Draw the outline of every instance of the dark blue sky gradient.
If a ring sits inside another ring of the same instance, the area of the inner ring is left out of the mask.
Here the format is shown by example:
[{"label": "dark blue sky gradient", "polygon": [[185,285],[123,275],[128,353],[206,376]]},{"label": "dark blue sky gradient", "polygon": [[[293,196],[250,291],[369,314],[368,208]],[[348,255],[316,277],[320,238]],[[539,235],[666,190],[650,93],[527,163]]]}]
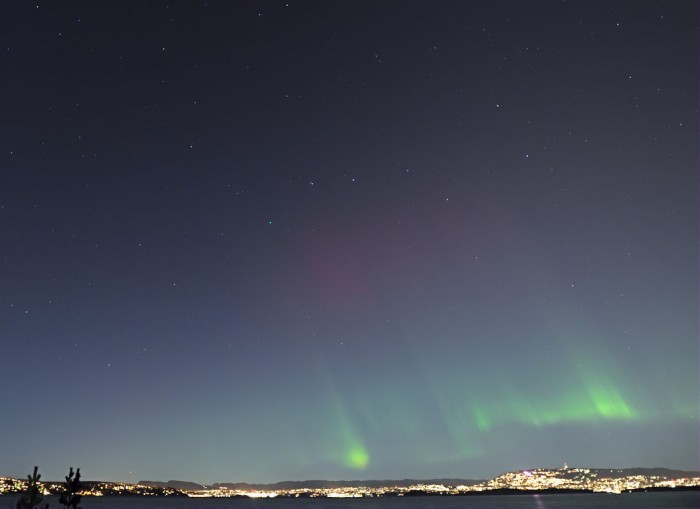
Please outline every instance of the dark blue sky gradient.
[{"label": "dark blue sky gradient", "polygon": [[698,468],[697,229],[698,11],[693,1],[290,2],[8,2],[0,6],[1,129],[0,144],[0,398],[0,475],[23,476],[38,464],[45,478],[59,479],[72,464],[88,478],[119,480],[267,481],[315,478],[489,477],[506,470],[539,466],[648,467]]}]

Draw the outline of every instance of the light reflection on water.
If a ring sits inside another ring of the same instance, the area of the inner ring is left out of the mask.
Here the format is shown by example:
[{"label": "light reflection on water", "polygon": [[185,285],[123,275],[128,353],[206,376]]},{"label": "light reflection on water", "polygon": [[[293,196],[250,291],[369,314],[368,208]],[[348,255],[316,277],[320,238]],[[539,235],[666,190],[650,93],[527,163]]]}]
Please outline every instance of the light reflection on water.
[{"label": "light reflection on water", "polygon": [[[177,497],[85,497],[81,504],[81,509],[696,509],[700,508],[700,491],[666,493],[639,493],[615,495],[611,494],[553,494],[474,496],[416,497],[395,497],[352,499],[228,499],[224,498],[212,499]],[[0,509],[14,509],[19,496],[15,495],[0,496]],[[44,498],[44,503],[48,502],[51,509],[60,508],[57,497],[52,496]]]},{"label": "light reflection on water", "polygon": [[534,494],[533,496],[537,509],[546,509],[546,507],[543,500],[542,501],[542,496],[539,494]]}]

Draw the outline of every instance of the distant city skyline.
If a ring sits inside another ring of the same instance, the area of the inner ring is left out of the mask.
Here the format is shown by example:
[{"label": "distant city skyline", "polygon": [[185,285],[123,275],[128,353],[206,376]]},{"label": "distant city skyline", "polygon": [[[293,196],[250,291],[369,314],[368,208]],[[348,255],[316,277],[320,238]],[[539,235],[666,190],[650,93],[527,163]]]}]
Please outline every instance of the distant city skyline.
[{"label": "distant city skyline", "polygon": [[[183,480],[162,482],[142,480],[137,484],[103,481],[85,481],[82,485],[83,494],[89,496],[148,496],[231,497],[244,496],[254,498],[277,497],[364,497],[408,495],[418,492],[429,495],[500,494],[507,490],[543,492],[553,490],[562,493],[568,490],[598,493],[619,493],[645,490],[700,490],[700,473],[660,468],[602,469],[565,467],[557,469],[539,468],[507,472],[489,480],[457,479],[426,479],[331,481],[322,480],[300,481],[285,481],[268,484],[235,483],[225,482],[203,485]],[[24,492],[27,484],[25,480],[0,477],[0,495]],[[45,494],[61,493],[64,487],[62,482],[42,481],[41,485]]]},{"label": "distant city skyline", "polygon": [[76,2],[9,2],[1,4],[3,85],[0,148],[0,396],[2,400],[0,476],[24,477],[37,464],[45,478],[61,479],[72,465],[90,479],[272,482],[303,479],[490,478],[507,471],[536,467],[582,466],[700,468],[698,434],[698,3],[690,0],[363,2]]}]

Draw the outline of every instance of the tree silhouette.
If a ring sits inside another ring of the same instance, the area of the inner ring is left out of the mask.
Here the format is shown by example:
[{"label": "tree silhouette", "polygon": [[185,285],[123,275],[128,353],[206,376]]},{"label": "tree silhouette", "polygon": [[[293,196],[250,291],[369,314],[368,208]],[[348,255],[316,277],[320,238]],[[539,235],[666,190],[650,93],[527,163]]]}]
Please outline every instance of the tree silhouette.
[{"label": "tree silhouette", "polygon": [[59,499],[59,503],[65,506],[69,509],[79,509],[78,505],[82,496],[78,494],[81,489],[80,477],[81,477],[79,467],[74,474],[73,467],[70,467],[68,476],[65,477],[64,490],[61,494]]},{"label": "tree silhouette", "polygon": [[[28,480],[27,488],[18,501],[16,507],[18,509],[32,509],[40,505],[44,497],[41,493],[39,482],[41,476],[38,472],[38,467],[35,465],[33,473],[27,476]],[[43,506],[39,509],[48,509],[48,503]]]}]

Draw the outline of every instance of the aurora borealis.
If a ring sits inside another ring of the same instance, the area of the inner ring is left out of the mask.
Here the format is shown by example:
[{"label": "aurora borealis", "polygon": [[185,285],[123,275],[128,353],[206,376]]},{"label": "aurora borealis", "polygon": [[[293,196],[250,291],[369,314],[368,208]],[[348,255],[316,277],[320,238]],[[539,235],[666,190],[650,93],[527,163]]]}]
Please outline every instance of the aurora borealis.
[{"label": "aurora borealis", "polygon": [[0,475],[22,477],[36,464],[47,479],[60,479],[70,464],[89,479],[260,482],[313,479],[487,478],[512,469],[561,466],[699,468],[698,419],[697,2],[677,1],[263,2],[9,2],[2,5],[3,118],[0,157],[0,338],[2,417],[0,421]]}]

